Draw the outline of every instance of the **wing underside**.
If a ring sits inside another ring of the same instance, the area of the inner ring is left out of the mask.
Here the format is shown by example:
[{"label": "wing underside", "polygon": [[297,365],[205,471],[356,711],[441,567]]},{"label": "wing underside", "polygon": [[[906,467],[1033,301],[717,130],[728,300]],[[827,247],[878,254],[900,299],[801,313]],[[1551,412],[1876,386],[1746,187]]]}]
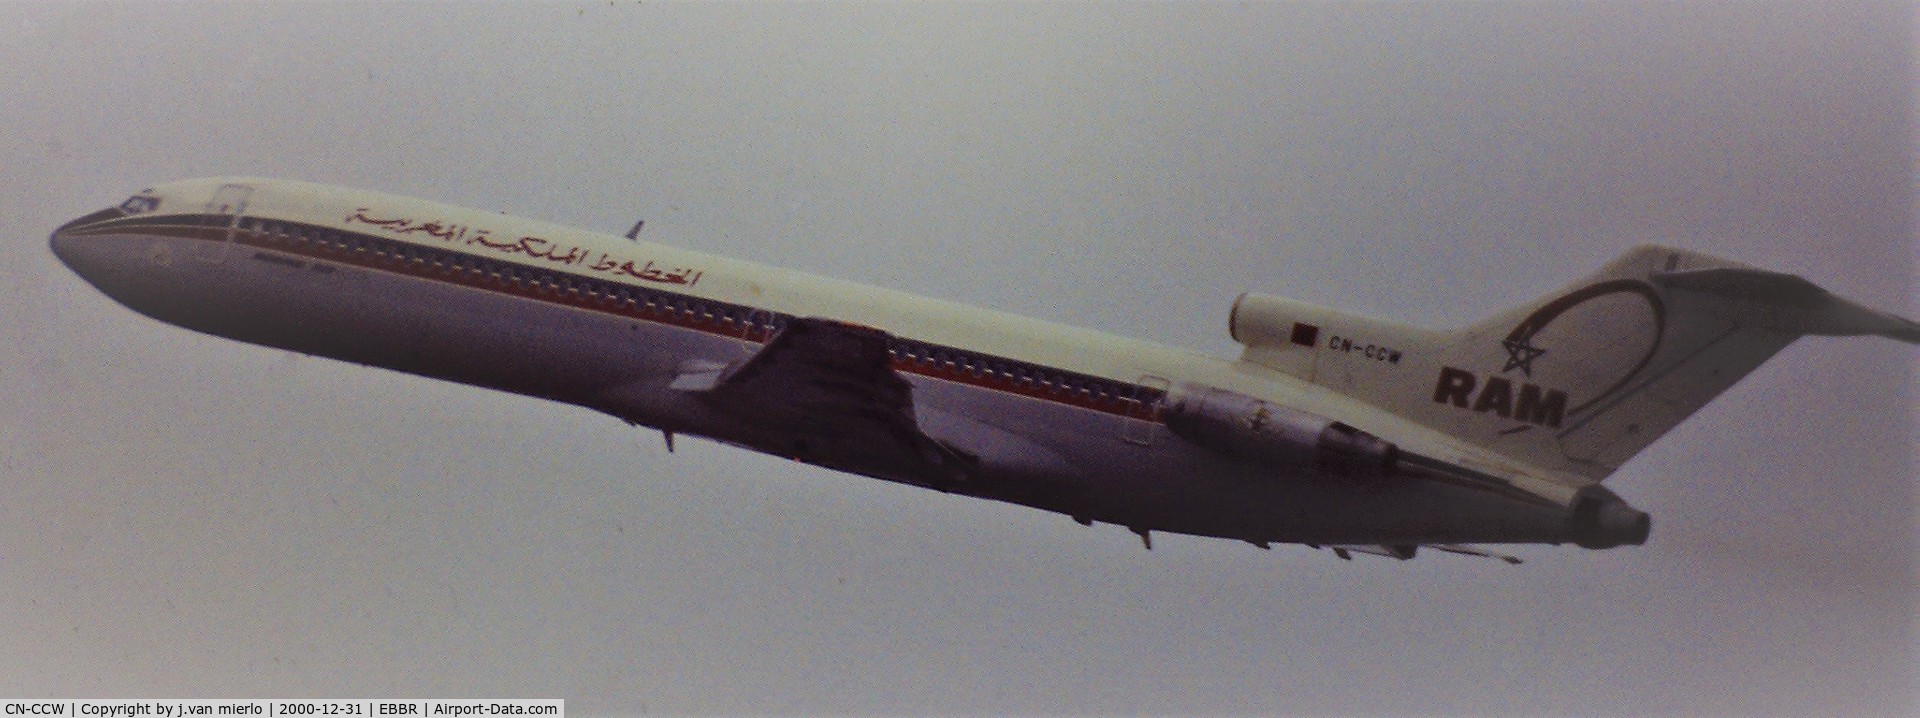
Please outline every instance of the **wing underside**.
[{"label": "wing underside", "polygon": [[1481,547],[1459,544],[1433,544],[1409,545],[1332,545],[1327,547],[1341,558],[1350,560],[1352,552],[1384,556],[1401,560],[1409,560],[1415,557],[1418,549],[1423,547],[1449,553],[1495,559],[1511,564],[1519,564],[1524,561],[1516,556],[1495,552]]},{"label": "wing underside", "polygon": [[928,436],[920,427],[914,409],[911,384],[891,368],[888,344],[892,336],[878,329],[817,318],[794,319],[757,352],[732,364],[691,367],[671,383],[674,390],[695,394],[715,409],[752,428],[756,448],[805,462],[908,483],[945,489],[967,478],[969,457]]}]

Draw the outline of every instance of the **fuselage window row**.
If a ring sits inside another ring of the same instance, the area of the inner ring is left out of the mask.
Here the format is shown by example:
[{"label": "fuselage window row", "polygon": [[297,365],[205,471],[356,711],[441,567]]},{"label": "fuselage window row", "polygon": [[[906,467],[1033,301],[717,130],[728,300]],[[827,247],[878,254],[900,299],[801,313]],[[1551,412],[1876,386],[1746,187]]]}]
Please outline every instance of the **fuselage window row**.
[{"label": "fuselage window row", "polygon": [[[617,307],[645,318],[708,326],[728,335],[765,341],[785,326],[791,318],[783,314],[556,271],[373,236],[310,225],[248,217],[233,226],[257,235],[263,240],[291,245],[306,245],[418,271],[427,270],[539,293],[565,296],[575,302]],[[888,348],[889,355],[905,368],[916,373],[953,373],[1040,394],[1099,404],[1153,401],[1155,393],[1133,384],[1067,372],[1005,358],[895,337]],[[187,222],[205,225],[232,221],[216,216],[211,220]]]}]

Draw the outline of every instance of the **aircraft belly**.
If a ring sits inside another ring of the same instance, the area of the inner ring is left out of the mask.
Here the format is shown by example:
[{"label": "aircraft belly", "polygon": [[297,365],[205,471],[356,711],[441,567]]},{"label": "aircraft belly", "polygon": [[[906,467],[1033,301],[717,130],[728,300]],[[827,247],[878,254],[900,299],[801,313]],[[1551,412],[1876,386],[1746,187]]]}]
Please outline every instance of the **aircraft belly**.
[{"label": "aircraft belly", "polygon": [[941,380],[919,378],[914,388],[924,416],[961,417],[927,422],[928,433],[943,442],[958,434],[965,443],[999,439],[1013,444],[982,455],[980,477],[964,493],[1065,513],[1076,518],[1149,530],[1269,542],[1354,543],[1552,542],[1566,540],[1565,509],[1528,505],[1465,488],[1404,477],[1362,482],[1304,472],[1280,473],[1223,456],[1160,431],[1146,444],[1126,440],[1120,416]]}]

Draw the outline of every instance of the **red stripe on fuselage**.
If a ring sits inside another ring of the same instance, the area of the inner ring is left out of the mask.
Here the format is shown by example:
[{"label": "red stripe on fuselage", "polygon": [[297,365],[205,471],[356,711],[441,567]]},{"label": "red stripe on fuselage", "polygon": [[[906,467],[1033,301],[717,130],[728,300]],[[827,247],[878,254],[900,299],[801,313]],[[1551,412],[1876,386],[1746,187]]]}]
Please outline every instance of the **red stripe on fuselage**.
[{"label": "red stripe on fuselage", "polygon": [[[77,235],[133,234],[174,237],[191,241],[226,242],[230,236],[234,246],[259,249],[472,288],[629,319],[677,327],[764,345],[766,332],[744,322],[661,306],[655,308],[630,297],[624,300],[603,292],[589,293],[576,286],[561,290],[542,283],[512,279],[479,269],[446,266],[418,258],[411,259],[340,247],[325,241],[246,228],[215,226],[118,222],[109,227],[85,228],[71,232]],[[1098,394],[1085,388],[1072,389],[977,368],[963,369],[950,362],[923,357],[904,358],[896,353],[889,365],[896,371],[1144,421],[1159,421],[1159,404]],[[534,271],[571,277],[586,282],[624,286],[636,291],[708,300],[661,290],[459,252],[443,247],[416,245],[386,238],[358,235],[373,243],[414,246],[430,251],[463,254],[488,263],[508,264]],[[357,234],[342,230],[328,230],[345,234]]]}]

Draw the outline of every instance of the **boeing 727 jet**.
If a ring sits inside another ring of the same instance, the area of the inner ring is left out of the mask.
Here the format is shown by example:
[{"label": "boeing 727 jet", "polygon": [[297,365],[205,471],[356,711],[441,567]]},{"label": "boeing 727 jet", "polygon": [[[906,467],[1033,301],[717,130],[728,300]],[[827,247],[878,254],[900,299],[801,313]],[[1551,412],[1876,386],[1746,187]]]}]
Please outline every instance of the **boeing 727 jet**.
[{"label": "boeing 727 jet", "polygon": [[1411,559],[1420,547],[1519,561],[1475,544],[1566,543],[1596,549],[1644,543],[1651,519],[1601,484],[1617,468],[1800,335],[1877,335],[1920,344],[1920,324],[1840,298],[1803,279],[1677,248],[1640,246],[1560,291],[1460,330],[1429,330],[1262,294],[1241,294],[1227,320],[1244,353],[1229,360],[933,299],[478,210],[304,182],[218,177],[163,184],[60,226],[49,239],[55,255],[87,281],[137,313],[217,336],[579,405],[665,433],[695,435],[840,471],[1027,506],[1130,529],[1151,549],[1151,531],[1238,539],[1264,548],[1282,542]]}]

